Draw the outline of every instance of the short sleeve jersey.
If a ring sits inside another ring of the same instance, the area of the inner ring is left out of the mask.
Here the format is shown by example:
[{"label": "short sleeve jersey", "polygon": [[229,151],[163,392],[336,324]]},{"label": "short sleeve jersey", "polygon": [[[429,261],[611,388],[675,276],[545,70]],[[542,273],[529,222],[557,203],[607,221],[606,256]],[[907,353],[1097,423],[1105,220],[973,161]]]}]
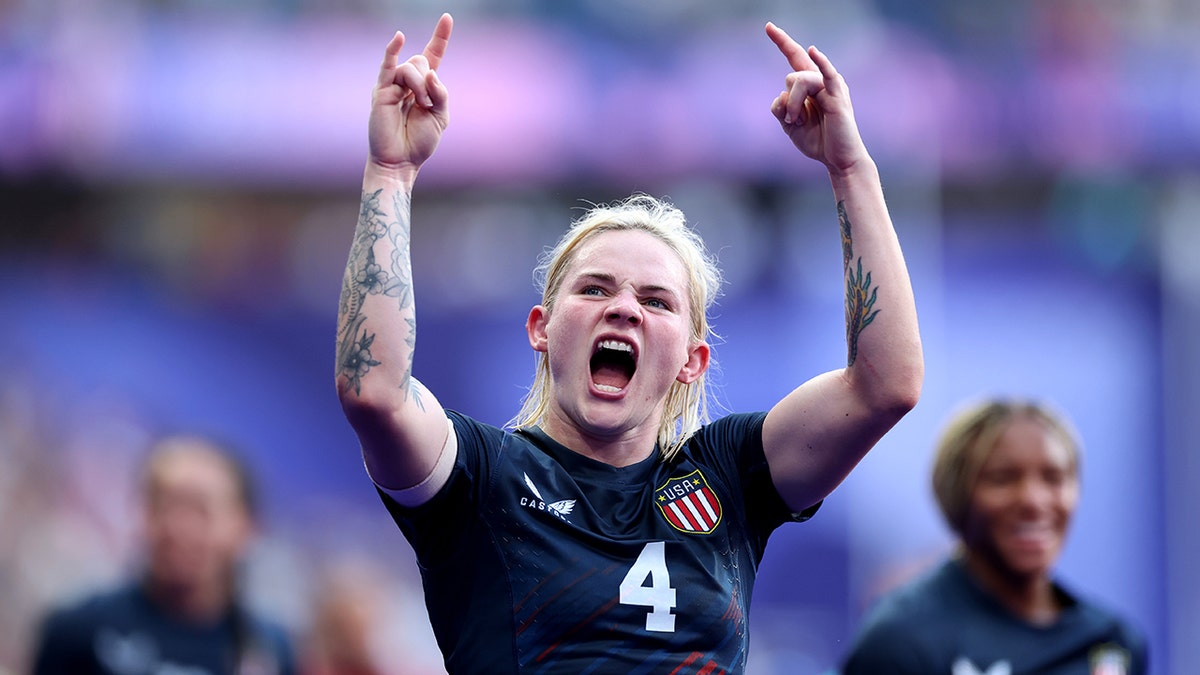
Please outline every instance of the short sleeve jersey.
[{"label": "short sleeve jersey", "polygon": [[747,655],[747,614],[756,572],[770,533],[783,522],[806,520],[817,508],[793,515],[787,508],[772,484],[761,444],[764,413],[730,415],[700,429],[673,460],[664,463],[656,453],[638,464],[617,468],[574,453],[536,428],[509,432],[448,411],[458,437],[458,455],[448,483],[431,499],[417,508],[404,508],[381,491],[385,504],[417,554],[431,623],[450,674],[462,674],[673,673],[680,675],[743,672]]},{"label": "short sleeve jersey", "polygon": [[1053,625],[1035,626],[1013,615],[973,581],[959,560],[947,560],[930,573],[884,597],[869,614],[844,663],[841,675],[959,675],[1000,673],[1015,675],[1144,675],[1147,671],[1147,653],[1144,639],[1131,626],[1106,609],[1083,601],[1056,584],[1064,608]]},{"label": "short sleeve jersey", "polygon": [[32,674],[37,675],[157,675],[164,673],[186,673],[190,675],[226,675],[230,673],[265,675],[293,675],[296,670],[290,643],[281,627],[242,612],[205,625],[182,622],[159,610],[137,584],[128,584],[116,589],[95,595],[74,605],[54,611],[43,622],[35,650]]}]

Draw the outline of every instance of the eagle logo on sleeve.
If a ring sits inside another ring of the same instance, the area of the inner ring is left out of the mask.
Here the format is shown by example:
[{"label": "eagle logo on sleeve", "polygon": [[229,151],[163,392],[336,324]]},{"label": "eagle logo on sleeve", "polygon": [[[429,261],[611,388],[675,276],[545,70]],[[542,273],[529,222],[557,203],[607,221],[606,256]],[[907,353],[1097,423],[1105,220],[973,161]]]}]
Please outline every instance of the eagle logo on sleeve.
[{"label": "eagle logo on sleeve", "polygon": [[691,534],[711,534],[721,521],[722,509],[719,499],[698,468],[685,476],[672,477],[655,490],[654,502],[660,513],[675,530]]}]

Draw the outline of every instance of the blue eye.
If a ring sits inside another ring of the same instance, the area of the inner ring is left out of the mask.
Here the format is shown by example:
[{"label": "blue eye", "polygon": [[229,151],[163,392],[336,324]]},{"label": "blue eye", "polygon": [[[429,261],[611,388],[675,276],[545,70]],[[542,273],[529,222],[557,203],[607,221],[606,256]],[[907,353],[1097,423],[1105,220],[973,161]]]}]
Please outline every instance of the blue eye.
[{"label": "blue eye", "polygon": [[603,295],[603,290],[597,286],[588,286],[583,288],[581,292],[584,295]]},{"label": "blue eye", "polygon": [[668,304],[663,301],[659,299],[655,298],[651,298],[645,302],[646,305],[652,307],[667,310],[671,309]]}]

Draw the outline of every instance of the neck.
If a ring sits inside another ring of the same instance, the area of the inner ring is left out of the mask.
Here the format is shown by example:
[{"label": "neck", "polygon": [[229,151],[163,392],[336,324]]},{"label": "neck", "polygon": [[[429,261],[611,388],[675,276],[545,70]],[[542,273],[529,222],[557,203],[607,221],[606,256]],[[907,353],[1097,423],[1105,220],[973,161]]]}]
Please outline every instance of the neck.
[{"label": "neck", "polygon": [[657,438],[657,428],[648,432],[638,429],[610,437],[589,434],[574,425],[551,414],[541,424],[543,431],[556,441],[571,450],[588,458],[620,468],[638,463],[644,460],[654,452]]},{"label": "neck", "polygon": [[974,579],[1002,605],[1016,616],[1034,625],[1048,625],[1056,620],[1062,608],[1048,572],[1044,571],[1028,575],[1014,574],[998,565],[984,555],[977,552],[967,551],[963,556],[965,566]]}]

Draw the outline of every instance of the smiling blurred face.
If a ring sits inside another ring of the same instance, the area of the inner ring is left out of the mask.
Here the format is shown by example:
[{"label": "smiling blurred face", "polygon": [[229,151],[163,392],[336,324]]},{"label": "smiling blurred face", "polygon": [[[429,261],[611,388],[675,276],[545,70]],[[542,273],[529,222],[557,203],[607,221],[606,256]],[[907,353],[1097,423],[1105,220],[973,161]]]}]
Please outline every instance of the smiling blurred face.
[{"label": "smiling blurred face", "polygon": [[172,448],[156,456],[148,467],[144,512],[150,581],[157,588],[172,594],[211,596],[228,592],[235,564],[247,545],[251,532],[250,518],[231,467],[219,456],[199,445],[185,445]]},{"label": "smiling blurred face", "polygon": [[552,436],[563,425],[594,438],[612,439],[634,432],[656,436],[665,397],[673,381],[692,382],[707,368],[707,345],[691,343],[687,272],[679,256],[661,240],[643,231],[604,231],[581,244],[564,275],[552,313],[539,306],[532,310],[528,326],[533,347],[548,354],[552,402],[546,425]]},{"label": "smiling blurred face", "polygon": [[1064,441],[1038,420],[1019,416],[1011,421],[984,462],[970,497],[963,537],[969,555],[1008,578],[1026,580],[1048,576],[1063,547],[1067,530],[1079,497],[1078,474],[1072,451]]}]

